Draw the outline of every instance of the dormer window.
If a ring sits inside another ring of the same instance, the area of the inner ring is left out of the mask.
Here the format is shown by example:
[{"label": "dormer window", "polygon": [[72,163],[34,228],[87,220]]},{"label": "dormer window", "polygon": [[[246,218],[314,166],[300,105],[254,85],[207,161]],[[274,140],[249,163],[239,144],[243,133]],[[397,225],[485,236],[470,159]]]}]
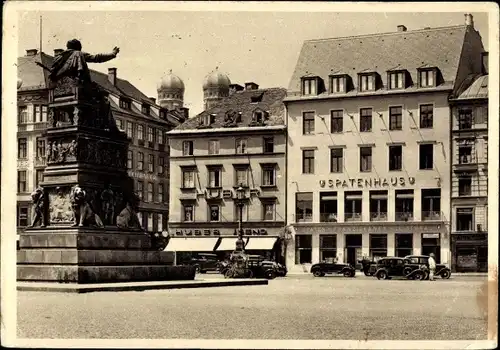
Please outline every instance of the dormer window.
[{"label": "dormer window", "polygon": [[119,103],[121,108],[129,110],[131,109],[131,100],[124,98],[120,98]]},{"label": "dormer window", "polygon": [[374,73],[369,73],[367,74],[359,74],[359,91],[363,92],[368,91],[375,91],[376,89],[376,74]]},{"label": "dormer window", "polygon": [[302,81],[302,94],[305,95],[317,95],[318,93],[318,82],[317,78],[303,78]]},{"label": "dormer window", "polygon": [[216,114],[208,114],[204,116],[203,122],[205,126],[209,126],[213,124],[215,122]]},{"label": "dormer window", "polygon": [[344,75],[333,75],[335,76],[330,76],[330,93],[345,93],[346,91],[346,76]]},{"label": "dormer window", "polygon": [[142,104],[142,113],[148,115],[150,115],[150,106],[147,104]]},{"label": "dormer window", "polygon": [[405,71],[393,71],[388,73],[388,77],[389,77],[388,81],[389,89],[402,89],[406,87],[406,82],[405,75],[406,77]]},{"label": "dormer window", "polygon": [[435,87],[436,85],[436,75],[437,69],[435,68],[427,68],[425,69],[420,69],[419,72],[419,87]]},{"label": "dormer window", "polygon": [[253,113],[252,120],[252,124],[258,125],[262,125],[267,118],[267,113],[264,111],[260,109],[256,109]]},{"label": "dormer window", "polygon": [[258,123],[262,123],[263,121],[263,113],[259,111],[254,113],[254,120]]}]

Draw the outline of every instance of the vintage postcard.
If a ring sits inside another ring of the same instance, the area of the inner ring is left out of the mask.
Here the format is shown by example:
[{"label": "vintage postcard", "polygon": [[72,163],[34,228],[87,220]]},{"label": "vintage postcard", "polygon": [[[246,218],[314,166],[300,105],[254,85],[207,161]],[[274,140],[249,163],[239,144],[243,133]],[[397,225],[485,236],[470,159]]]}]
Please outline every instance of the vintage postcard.
[{"label": "vintage postcard", "polygon": [[3,13],[1,167],[1,345],[22,347],[235,348],[492,349],[497,347],[498,309],[498,255],[499,9],[496,3],[345,3],[315,2],[6,1]]}]

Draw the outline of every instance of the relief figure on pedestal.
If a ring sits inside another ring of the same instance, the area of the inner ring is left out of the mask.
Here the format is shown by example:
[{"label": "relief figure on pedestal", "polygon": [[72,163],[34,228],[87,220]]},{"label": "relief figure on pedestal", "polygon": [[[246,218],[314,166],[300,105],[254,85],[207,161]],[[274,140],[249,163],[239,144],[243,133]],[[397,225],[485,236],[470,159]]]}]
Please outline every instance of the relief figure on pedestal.
[{"label": "relief figure on pedestal", "polygon": [[45,220],[45,193],[43,187],[38,187],[35,191],[31,193],[32,202],[33,206],[33,214],[32,223],[29,227],[35,227],[40,221],[40,227],[46,227]]},{"label": "relief figure on pedestal", "polygon": [[118,228],[123,229],[140,229],[141,225],[137,216],[137,210],[139,199],[136,194],[131,194],[129,198],[126,202],[126,206],[119,214],[116,219],[116,224]]},{"label": "relief figure on pedestal", "polygon": [[68,145],[67,152],[67,156],[72,158],[76,159],[78,153],[78,146],[76,140],[72,140],[70,144]]},{"label": "relief figure on pedestal", "polygon": [[60,187],[56,187],[55,192],[53,193],[49,193],[49,205],[50,221],[53,223],[69,223],[73,221],[74,217],[69,198],[68,194]]},{"label": "relief figure on pedestal", "polygon": [[98,227],[104,227],[102,221],[96,212],[92,207],[91,202],[87,196],[86,191],[81,188],[81,187],[77,185],[72,187],[70,196],[72,207],[74,213],[75,219],[74,226],[78,226],[80,227],[94,225]]},{"label": "relief figure on pedestal", "polygon": [[101,201],[103,217],[105,226],[106,225],[112,225],[114,220],[115,197],[114,193],[111,189],[109,184],[106,184],[105,188],[102,192],[100,197]]},{"label": "relief figure on pedestal", "polygon": [[46,150],[45,150],[47,162],[49,162],[53,160],[52,144],[51,142],[47,142],[46,146]]}]

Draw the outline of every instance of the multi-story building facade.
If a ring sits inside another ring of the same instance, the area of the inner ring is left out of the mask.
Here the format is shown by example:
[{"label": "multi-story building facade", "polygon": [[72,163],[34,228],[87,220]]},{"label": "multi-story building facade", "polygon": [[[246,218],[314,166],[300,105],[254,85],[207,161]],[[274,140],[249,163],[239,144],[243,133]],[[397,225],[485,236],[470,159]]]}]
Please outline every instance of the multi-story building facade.
[{"label": "multi-story building facade", "polygon": [[450,169],[452,160],[450,154],[450,111],[448,98],[470,74],[480,74],[483,47],[479,33],[473,27],[472,16],[468,15],[464,26],[407,31],[406,26],[398,26],[398,32],[342,38],[311,40],[304,43],[285,99],[289,140],[287,148],[287,223],[291,238],[288,242],[287,265],[291,270],[330,258],[354,264],[364,256],[399,256],[435,253],[438,262],[450,263]]},{"label": "multi-story building facade", "polygon": [[229,78],[217,80],[226,86],[216,88],[232,92],[217,104],[169,132],[170,146],[170,199],[170,219],[168,229],[171,237],[165,249],[178,252],[215,252],[222,258],[234,250],[238,229],[242,229],[247,250],[280,260],[283,256],[281,240],[285,224],[285,160],[286,134],[284,122],[285,110],[282,102],[287,93],[285,88],[259,89],[256,83],[247,83],[244,88],[236,84],[229,86]]},{"label": "multi-story building facade", "polygon": [[[187,119],[188,109],[177,107],[170,110],[157,105],[154,98],[148,98],[128,81],[118,78],[116,68],[109,68],[108,75],[91,70],[91,78],[107,92],[118,128],[127,133],[131,141],[128,156],[129,175],[134,178],[135,189],[142,200],[139,206],[139,217],[145,230],[155,232],[164,230],[168,217],[169,169],[167,132]],[[48,68],[52,65],[53,56],[27,49],[27,55],[18,59],[18,115],[17,224],[19,231],[31,224],[31,215],[30,194],[43,179],[43,171],[46,165],[46,145],[43,133],[47,127],[48,85],[47,73],[34,62],[39,62]],[[169,107],[172,99],[179,100],[178,96],[162,95],[165,89],[168,92],[172,84],[179,86],[178,79],[167,76],[162,81],[157,89],[163,104]],[[55,50],[55,55],[61,50]]]},{"label": "multi-story building facade", "polygon": [[451,130],[452,134],[451,205],[451,216],[452,220],[451,233],[452,257],[452,270],[460,272],[486,272],[488,268],[488,157],[488,69],[487,53],[483,57],[483,74],[479,76],[458,96],[450,100],[452,107],[452,123]]}]

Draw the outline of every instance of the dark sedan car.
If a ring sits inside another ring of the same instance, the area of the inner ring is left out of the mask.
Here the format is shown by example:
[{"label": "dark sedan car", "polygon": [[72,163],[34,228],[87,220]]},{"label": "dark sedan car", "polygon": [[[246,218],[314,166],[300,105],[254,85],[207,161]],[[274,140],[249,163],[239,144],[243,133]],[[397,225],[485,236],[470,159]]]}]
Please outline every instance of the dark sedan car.
[{"label": "dark sedan car", "polygon": [[[429,265],[428,262],[429,256],[423,255],[409,255],[404,258],[408,260],[408,265],[425,265],[428,269]],[[435,273],[436,276],[439,276],[444,279],[449,279],[451,275],[451,271],[446,265],[442,264],[436,264],[436,268]],[[426,273],[426,274],[426,279],[430,278],[428,273]]]},{"label": "dark sedan car", "polygon": [[396,257],[386,257],[378,260],[376,267],[376,271],[374,275],[377,279],[382,280],[391,279],[395,277],[400,277],[408,279],[419,280],[425,280],[425,271],[421,269],[421,266],[415,265],[409,265],[409,260],[404,258]]},{"label": "dark sedan car", "polygon": [[311,273],[316,277],[322,277],[328,274],[341,274],[345,277],[355,277],[355,269],[352,265],[348,264],[332,262],[322,262],[312,265],[311,269]]},{"label": "dark sedan car", "polygon": [[192,257],[187,263],[187,264],[195,267],[197,273],[205,273],[209,271],[219,271],[219,263],[217,255],[213,254],[203,253],[199,253]]}]

